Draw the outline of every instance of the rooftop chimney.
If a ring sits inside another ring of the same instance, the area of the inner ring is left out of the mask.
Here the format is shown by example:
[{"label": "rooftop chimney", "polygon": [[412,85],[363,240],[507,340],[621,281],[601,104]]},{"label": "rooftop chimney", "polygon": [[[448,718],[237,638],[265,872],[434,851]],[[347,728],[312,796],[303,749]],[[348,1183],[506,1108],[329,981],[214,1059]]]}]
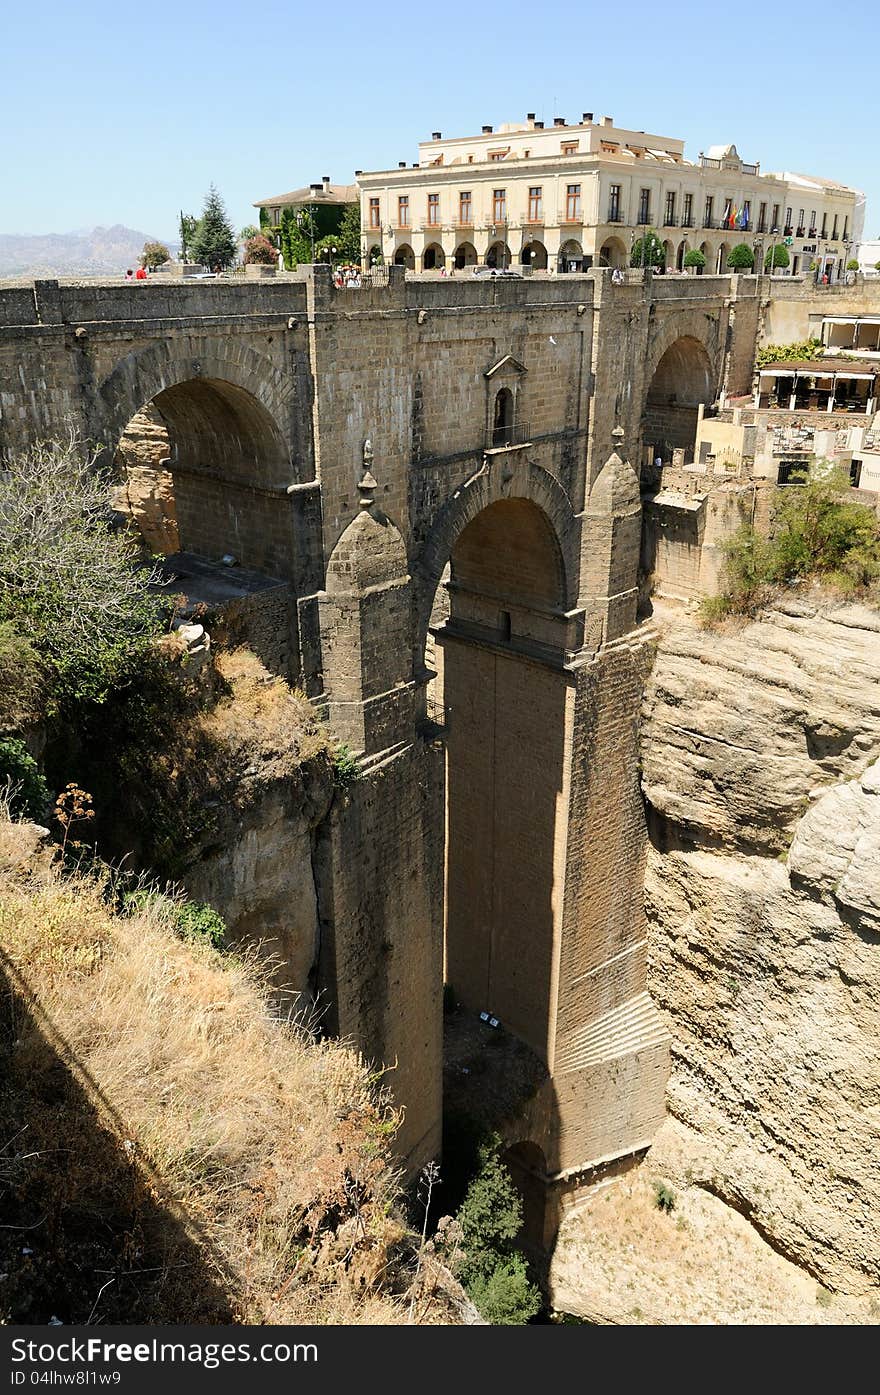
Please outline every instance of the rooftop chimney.
[{"label": "rooftop chimney", "polygon": [[326,175],[322,177],[323,188],[325,193],[329,193],[330,189],[330,177]]},{"label": "rooftop chimney", "polygon": [[482,125],[482,133],[487,134],[492,133],[493,129],[493,125]]},{"label": "rooftop chimney", "polygon": [[322,186],[320,183],[311,183],[310,186],[310,190],[313,194],[321,192]]},{"label": "rooftop chimney", "polygon": [[442,139],[442,134],[440,131],[432,132],[432,140],[436,141]]},{"label": "rooftop chimney", "polygon": [[536,114],[533,112],[529,112],[531,113],[527,113],[527,122],[534,122]]},{"label": "rooftop chimney", "polygon": [[535,129],[544,129],[544,122],[535,120]]},{"label": "rooftop chimney", "polygon": [[360,170],[355,170],[354,174],[356,179],[361,177],[364,171]]},{"label": "rooftop chimney", "polygon": [[407,162],[405,161],[399,161],[398,164],[398,168],[405,169],[407,166]]},{"label": "rooftop chimney", "polygon": [[582,116],[582,120],[583,124],[588,124],[592,123],[593,119],[593,112],[584,112]]},{"label": "rooftop chimney", "polygon": [[605,127],[609,127],[613,126],[613,117],[607,115],[602,117],[601,121],[601,125]]},{"label": "rooftop chimney", "polygon": [[564,127],[566,124],[564,117],[554,117],[554,126],[560,127]]}]

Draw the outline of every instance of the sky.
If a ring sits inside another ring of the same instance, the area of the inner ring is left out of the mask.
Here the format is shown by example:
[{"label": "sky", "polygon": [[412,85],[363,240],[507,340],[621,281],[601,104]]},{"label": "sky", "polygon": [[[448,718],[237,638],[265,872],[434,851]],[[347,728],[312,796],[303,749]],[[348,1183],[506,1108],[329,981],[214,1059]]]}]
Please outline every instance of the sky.
[{"label": "sky", "polygon": [[430,7],[420,4],[298,4],[152,0],[138,8],[100,0],[41,0],[39,5],[6,6],[0,34],[0,116],[5,136],[0,164],[0,234],[64,232],[120,223],[160,238],[175,236],[179,210],[198,214],[208,185],[217,184],[237,229],[256,220],[254,201],[329,177],[336,183],[352,183],[354,169],[382,169],[418,159],[417,144],[438,129],[446,136],[477,133],[482,125],[524,120],[527,110],[549,122],[557,114],[575,122],[585,110],[613,116],[618,125],[683,139],[689,160],[713,144],[733,142],[745,161],[838,179],[867,193],[866,237],[880,236],[880,162],[876,151],[880,93],[871,69],[880,36],[880,5],[864,4],[852,22],[822,0],[801,0],[789,16],[780,7],[712,6],[687,0],[666,7],[640,0],[549,6],[512,0],[500,7]]}]

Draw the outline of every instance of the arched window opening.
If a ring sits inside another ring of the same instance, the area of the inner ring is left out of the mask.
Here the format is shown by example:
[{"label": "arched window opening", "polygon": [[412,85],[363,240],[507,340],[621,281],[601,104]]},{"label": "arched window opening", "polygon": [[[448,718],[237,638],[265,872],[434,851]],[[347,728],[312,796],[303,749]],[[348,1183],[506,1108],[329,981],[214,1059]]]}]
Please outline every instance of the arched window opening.
[{"label": "arched window opening", "polygon": [[513,439],[514,417],[514,399],[510,388],[503,387],[497,393],[494,406],[492,441],[493,446],[504,446],[512,443]]}]

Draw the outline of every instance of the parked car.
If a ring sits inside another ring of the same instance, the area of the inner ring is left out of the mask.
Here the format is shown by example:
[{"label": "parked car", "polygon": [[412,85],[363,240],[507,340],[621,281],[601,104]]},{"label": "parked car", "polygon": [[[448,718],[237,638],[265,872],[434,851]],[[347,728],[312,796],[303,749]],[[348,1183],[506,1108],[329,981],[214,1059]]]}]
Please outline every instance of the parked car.
[{"label": "parked car", "polygon": [[498,268],[480,264],[472,267],[472,275],[476,277],[498,277],[522,279],[522,272],[514,268]]}]

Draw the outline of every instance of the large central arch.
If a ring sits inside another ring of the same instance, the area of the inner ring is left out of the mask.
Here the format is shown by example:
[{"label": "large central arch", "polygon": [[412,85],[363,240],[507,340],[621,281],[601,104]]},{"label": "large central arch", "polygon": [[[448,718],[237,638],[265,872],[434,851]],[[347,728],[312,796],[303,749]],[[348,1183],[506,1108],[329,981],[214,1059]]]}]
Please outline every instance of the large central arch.
[{"label": "large central arch", "polygon": [[[546,1061],[550,1034],[553,963],[558,950],[560,889],[554,880],[558,874],[570,684],[564,667],[573,553],[560,493],[543,483],[543,506],[519,491],[489,499],[459,515],[453,538],[449,518],[442,532],[448,549],[448,578],[440,583],[447,601],[434,612],[447,617],[434,631],[446,726],[446,974],[455,996],[472,1011],[490,1011]],[[548,508],[562,517],[562,537]]]}]

